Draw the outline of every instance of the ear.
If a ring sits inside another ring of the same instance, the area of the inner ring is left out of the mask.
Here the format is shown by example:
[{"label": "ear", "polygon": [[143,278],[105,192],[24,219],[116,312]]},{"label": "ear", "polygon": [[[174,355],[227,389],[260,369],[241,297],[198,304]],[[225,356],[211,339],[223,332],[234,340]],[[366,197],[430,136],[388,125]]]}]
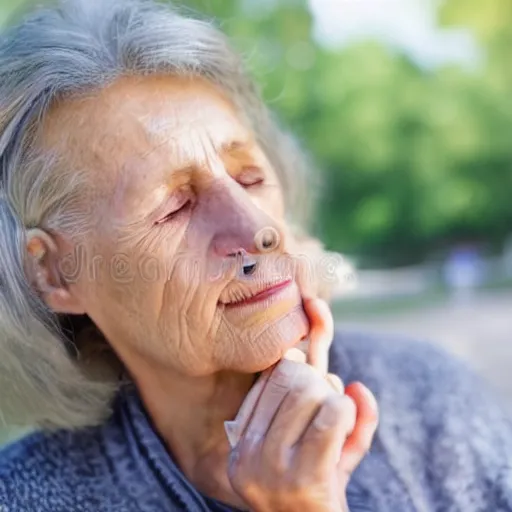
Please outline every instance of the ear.
[{"label": "ear", "polygon": [[75,295],[71,293],[68,286],[61,277],[59,270],[59,252],[58,247],[53,237],[46,232],[37,228],[27,230],[26,237],[26,248],[28,256],[29,272],[31,283],[50,309],[57,313],[70,314],[84,314],[85,312],[80,300]]}]

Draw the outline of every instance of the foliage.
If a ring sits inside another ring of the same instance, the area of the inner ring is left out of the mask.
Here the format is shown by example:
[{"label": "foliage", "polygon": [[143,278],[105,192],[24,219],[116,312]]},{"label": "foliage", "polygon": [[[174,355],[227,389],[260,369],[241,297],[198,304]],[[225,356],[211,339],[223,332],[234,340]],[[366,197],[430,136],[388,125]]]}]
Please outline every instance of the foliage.
[{"label": "foliage", "polygon": [[336,51],[330,51],[314,43],[310,15],[303,1],[264,2],[267,8],[258,10],[256,1],[216,3],[197,0],[193,7],[218,16],[227,32],[251,49],[249,64],[264,87],[265,96],[317,158],[325,183],[319,208],[318,231],[331,248],[357,255],[368,264],[405,264],[420,261],[433,252],[460,241],[483,241],[492,249],[498,249],[512,228],[512,69],[508,62],[512,38],[512,4],[508,1],[448,0],[440,11],[442,22],[472,27],[479,37],[488,57],[480,68],[474,70],[453,67],[425,70],[406,58],[370,41]]},{"label": "foliage", "polygon": [[318,45],[313,38],[313,21],[305,0],[184,0],[184,9],[192,9],[217,20],[246,58],[249,68],[261,85],[266,99],[315,157],[324,183],[318,208],[317,231],[330,248],[351,254],[367,265],[399,265],[421,261],[433,252],[463,240],[481,241],[497,251],[512,228],[512,68],[508,63],[512,41],[512,3],[508,0],[446,0],[440,10],[440,21],[445,24],[472,27],[485,52],[486,59],[480,67],[465,69],[454,66],[428,70],[375,42],[367,41],[337,50],[329,50]]}]

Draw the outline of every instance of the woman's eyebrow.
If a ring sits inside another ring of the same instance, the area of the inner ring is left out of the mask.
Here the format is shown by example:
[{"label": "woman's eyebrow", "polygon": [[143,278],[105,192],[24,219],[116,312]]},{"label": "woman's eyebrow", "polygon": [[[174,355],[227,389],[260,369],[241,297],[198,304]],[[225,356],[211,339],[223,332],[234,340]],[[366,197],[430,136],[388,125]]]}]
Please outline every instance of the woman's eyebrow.
[{"label": "woman's eyebrow", "polygon": [[228,142],[221,144],[220,148],[219,153],[223,154],[227,154],[234,153],[238,151],[249,150],[254,144],[252,140],[233,140]]},{"label": "woman's eyebrow", "polygon": [[[151,215],[160,210],[162,206],[166,204],[173,189],[190,182],[191,176],[194,173],[201,167],[200,163],[196,162],[191,158],[189,162],[185,161],[169,163],[156,171],[163,181],[159,186],[150,193],[150,197],[142,202],[146,210]],[[255,143],[251,140],[244,140],[236,139],[224,143],[219,146],[216,152],[219,156],[232,154],[241,151],[246,151],[252,148]]]}]

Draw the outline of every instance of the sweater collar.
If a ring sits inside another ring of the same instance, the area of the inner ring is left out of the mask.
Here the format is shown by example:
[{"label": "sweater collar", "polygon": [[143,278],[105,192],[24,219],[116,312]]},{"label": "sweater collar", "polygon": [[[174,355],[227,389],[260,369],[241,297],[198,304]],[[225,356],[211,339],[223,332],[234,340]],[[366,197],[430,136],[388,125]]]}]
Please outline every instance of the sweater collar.
[{"label": "sweater collar", "polygon": [[[150,418],[134,385],[130,384],[123,387],[119,395],[119,402],[122,419],[130,444],[133,445],[138,464],[142,467],[147,468],[167,499],[173,503],[179,502],[183,510],[191,512],[237,512],[237,510],[229,507],[215,500],[202,496],[192,485],[178,467],[172,455],[154,427]],[[347,498],[350,510],[354,512],[369,512],[368,499],[353,479],[348,485]]]},{"label": "sweater collar", "polygon": [[223,512],[235,511],[236,509],[230,508],[212,499],[202,496],[180,470],[171,454],[155,428],[149,415],[146,411],[141,399],[134,385],[130,384],[122,389],[119,396],[120,408],[123,422],[131,443],[135,445],[138,462],[147,468],[154,477],[156,485],[160,486],[164,494],[174,502],[178,501],[185,510],[192,512],[214,511]]},{"label": "sweater collar", "polygon": [[154,477],[155,485],[159,485],[165,495],[174,502],[178,501],[185,511],[209,511],[204,500],[182,473],[153,425],[151,420],[145,409],[138,393],[134,385],[128,385],[121,390],[119,398],[121,414],[130,442],[134,444],[138,463],[142,464],[150,473]]}]

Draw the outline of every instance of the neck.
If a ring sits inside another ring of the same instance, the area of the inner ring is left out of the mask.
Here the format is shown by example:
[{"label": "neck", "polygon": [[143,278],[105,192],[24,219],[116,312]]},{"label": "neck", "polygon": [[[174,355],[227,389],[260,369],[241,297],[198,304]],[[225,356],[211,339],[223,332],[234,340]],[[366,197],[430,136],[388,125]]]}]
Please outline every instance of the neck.
[{"label": "neck", "polygon": [[174,374],[167,369],[156,372],[154,366],[144,371],[139,366],[137,371],[132,374],[147,411],[151,417],[155,427],[166,444],[181,470],[194,485],[204,493],[225,501],[229,500],[231,491],[227,478],[227,464],[230,448],[224,428],[224,422],[234,419],[243,401],[255,380],[255,375],[230,372],[220,372],[206,377],[191,377]]}]

